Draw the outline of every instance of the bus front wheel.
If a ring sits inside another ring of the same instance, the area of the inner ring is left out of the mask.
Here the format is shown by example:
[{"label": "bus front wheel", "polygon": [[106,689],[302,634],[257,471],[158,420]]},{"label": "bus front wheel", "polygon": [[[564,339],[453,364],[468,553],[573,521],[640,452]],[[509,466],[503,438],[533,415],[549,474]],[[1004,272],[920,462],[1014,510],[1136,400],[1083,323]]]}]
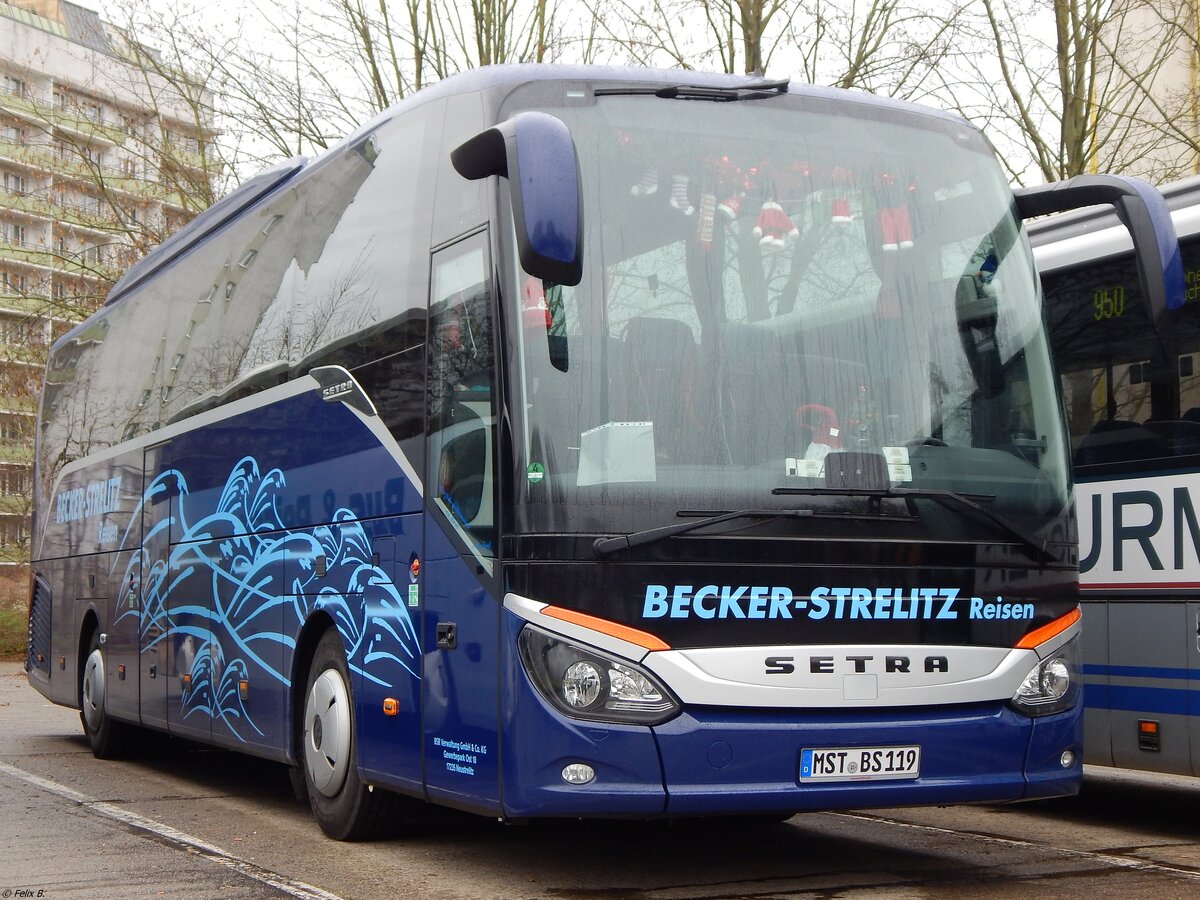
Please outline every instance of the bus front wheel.
[{"label": "bus front wheel", "polygon": [[390,795],[382,790],[373,790],[360,779],[356,760],[355,719],[348,668],[338,632],[331,628],[320,639],[309,670],[301,733],[302,765],[311,808],[322,830],[329,836],[339,840],[359,840],[371,837],[381,828],[390,805]]},{"label": "bus front wheel", "polygon": [[117,758],[127,752],[133,727],[108,715],[106,700],[107,695],[105,663],[98,633],[91,634],[89,649],[80,677],[80,718],[94,756],[101,759]]}]

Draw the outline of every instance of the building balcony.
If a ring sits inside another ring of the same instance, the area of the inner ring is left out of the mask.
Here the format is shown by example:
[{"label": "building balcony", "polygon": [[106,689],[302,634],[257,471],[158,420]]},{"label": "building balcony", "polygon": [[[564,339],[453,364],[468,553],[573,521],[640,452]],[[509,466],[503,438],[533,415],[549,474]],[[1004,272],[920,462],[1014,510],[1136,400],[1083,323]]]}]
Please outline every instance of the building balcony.
[{"label": "building balcony", "polygon": [[8,91],[0,91],[0,108],[18,118],[37,125],[47,122],[46,115],[53,109],[49,105],[39,100],[29,93],[19,94]]},{"label": "building balcony", "polygon": [[[56,176],[56,187],[73,183],[98,186],[141,200],[162,203],[181,209],[194,208],[195,203],[186,203],[181,193],[159,182],[129,175],[119,167],[86,163],[78,157],[60,156],[48,145],[23,145],[0,141],[0,160]],[[36,214],[37,206],[32,204],[30,212]],[[198,165],[194,171],[205,171]]]},{"label": "building balcony", "polygon": [[27,518],[30,514],[31,502],[29,496],[13,493],[0,494],[0,516]]},{"label": "building balcony", "polygon": [[45,121],[53,126],[56,131],[75,139],[79,139],[92,143],[99,142],[110,148],[123,145],[127,137],[120,127],[96,121],[86,116],[72,113],[55,108],[52,116]]},{"label": "building balcony", "polygon": [[39,373],[45,366],[44,352],[41,360],[36,359],[32,354],[22,353],[12,353],[8,352],[9,345],[0,345],[0,369],[5,369],[16,370],[22,370],[26,375]]},{"label": "building balcony", "polygon": [[25,315],[48,316],[51,304],[50,300],[46,296],[16,295],[0,291],[0,313],[14,313]]},{"label": "building balcony", "polygon": [[8,262],[65,274],[94,281],[115,281],[121,271],[117,265],[104,259],[88,259],[83,252],[74,251],[52,252],[48,247],[14,242],[7,242],[0,240],[0,262]]},{"label": "building balcony", "polygon": [[0,361],[30,365],[43,368],[46,363],[48,344],[43,342],[32,342],[25,344],[8,342],[10,343],[0,343]]},{"label": "building balcony", "polygon": [[29,192],[17,193],[5,191],[0,187],[0,209],[14,212],[32,218],[45,220],[54,218],[54,211],[51,203],[40,193]]},{"label": "building balcony", "polygon": [[46,306],[48,301],[43,297],[24,295],[16,295],[0,291],[0,312],[7,313],[14,313],[24,315],[40,315],[42,308]]},{"label": "building balcony", "polygon": [[109,123],[51,104],[31,95],[19,95],[7,92],[0,92],[0,109],[43,129],[55,128],[71,136],[92,141],[99,141],[113,147],[123,144],[126,138],[124,131],[115,123]]},{"label": "building balcony", "polygon": [[193,151],[175,146],[167,145],[160,150],[162,168],[166,169],[177,168],[206,174],[214,168],[214,160],[208,155],[197,150]]},{"label": "building balcony", "polygon": [[14,464],[23,465],[32,465],[34,457],[34,448],[32,438],[25,440],[17,440],[13,439],[7,440],[0,439],[0,464],[10,465]]},{"label": "building balcony", "polygon": [[22,144],[0,141],[0,159],[44,172],[51,172],[55,170],[57,158],[49,145],[37,144]]},{"label": "building balcony", "polygon": [[31,417],[36,416],[38,401],[37,397],[26,395],[13,394],[6,396],[0,396],[0,412]]},{"label": "building balcony", "polygon": [[36,268],[48,271],[58,268],[57,261],[51,252],[44,245],[18,241],[8,241],[0,238],[0,262],[7,262]]},{"label": "building balcony", "polygon": [[61,155],[49,144],[22,144],[0,141],[0,160],[12,163],[44,173],[54,175],[59,180],[93,185],[102,184],[107,188],[139,197],[156,198],[165,192],[165,188],[154,182],[128,176],[124,170],[116,166],[100,165],[86,161],[74,154]]},{"label": "building balcony", "polygon": [[111,236],[122,233],[123,229],[111,211],[105,212],[68,204],[54,206],[55,213],[54,217],[59,223],[81,228]]},{"label": "building balcony", "polygon": [[0,547],[0,566],[7,567],[28,565],[30,561],[30,549],[26,546],[9,546]]}]

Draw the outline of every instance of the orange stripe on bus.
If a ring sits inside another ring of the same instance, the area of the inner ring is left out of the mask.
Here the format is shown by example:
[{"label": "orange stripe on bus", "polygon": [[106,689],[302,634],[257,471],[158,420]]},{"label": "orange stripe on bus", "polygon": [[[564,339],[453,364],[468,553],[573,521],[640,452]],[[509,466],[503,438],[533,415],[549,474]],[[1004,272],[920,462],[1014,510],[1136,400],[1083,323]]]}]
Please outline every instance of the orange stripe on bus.
[{"label": "orange stripe on bus", "polygon": [[1081,618],[1081,610],[1077,607],[1064,615],[1059,617],[1047,624],[1028,633],[1014,645],[1019,649],[1032,649],[1062,633]]},{"label": "orange stripe on bus", "polygon": [[547,605],[540,611],[545,615],[581,626],[634,644],[652,651],[670,650],[670,646],[655,635],[624,625],[576,611]]}]

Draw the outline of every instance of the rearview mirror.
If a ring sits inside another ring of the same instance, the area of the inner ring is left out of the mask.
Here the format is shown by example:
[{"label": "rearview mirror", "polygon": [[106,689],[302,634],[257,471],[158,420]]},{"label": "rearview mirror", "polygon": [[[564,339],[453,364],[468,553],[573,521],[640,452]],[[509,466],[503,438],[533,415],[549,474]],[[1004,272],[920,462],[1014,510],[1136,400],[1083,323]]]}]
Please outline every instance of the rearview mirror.
[{"label": "rearview mirror", "polygon": [[457,172],[470,181],[496,175],[508,178],[521,266],[529,275],[558,284],[577,285],[582,277],[582,247],[583,215],[578,162],[574,143],[568,127],[554,116],[538,112],[523,112],[476,135],[452,151],[451,160]]}]

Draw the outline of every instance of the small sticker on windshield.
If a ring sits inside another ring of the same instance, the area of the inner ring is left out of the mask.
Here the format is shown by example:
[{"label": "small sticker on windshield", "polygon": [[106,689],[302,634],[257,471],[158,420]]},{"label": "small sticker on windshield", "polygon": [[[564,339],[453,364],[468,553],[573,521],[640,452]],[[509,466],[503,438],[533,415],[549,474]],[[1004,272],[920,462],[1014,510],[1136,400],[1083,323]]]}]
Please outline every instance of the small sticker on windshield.
[{"label": "small sticker on windshield", "polygon": [[808,459],[788,457],[785,461],[785,472],[788,477],[796,477],[819,478],[824,475],[824,462],[820,459]]},{"label": "small sticker on windshield", "polygon": [[882,450],[886,462],[890,465],[896,465],[907,466],[910,462],[909,455],[907,447],[901,446],[891,446],[889,447],[883,447]]},{"label": "small sticker on windshield", "polygon": [[912,471],[910,465],[903,465],[889,464],[888,468],[889,478],[893,483],[912,482]]}]

